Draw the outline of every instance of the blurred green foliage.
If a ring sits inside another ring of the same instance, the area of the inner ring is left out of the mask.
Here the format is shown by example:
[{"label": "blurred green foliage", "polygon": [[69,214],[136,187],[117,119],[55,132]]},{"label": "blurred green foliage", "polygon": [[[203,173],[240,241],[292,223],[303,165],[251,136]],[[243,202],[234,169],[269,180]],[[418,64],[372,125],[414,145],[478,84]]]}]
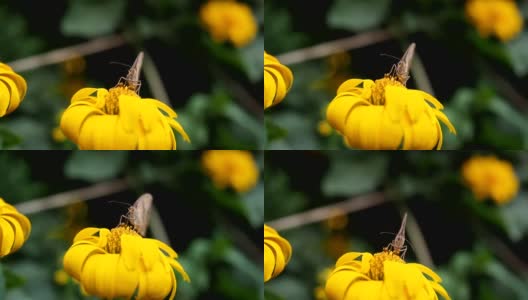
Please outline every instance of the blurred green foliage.
[{"label": "blurred green foliage", "polygon": [[[13,205],[23,205],[26,201],[118,179],[125,178],[129,184],[125,190],[80,203],[54,209],[41,210],[27,215],[33,225],[29,238],[20,250],[3,258],[0,263],[0,298],[12,300],[27,299],[98,299],[82,296],[78,284],[69,279],[66,284],[54,281],[55,272],[62,269],[62,256],[71,244],[74,235],[83,228],[90,226],[112,228],[118,225],[120,217],[140,194],[148,192],[154,195],[154,205],[158,211],[172,247],[179,255],[179,260],[191,278],[190,284],[177,275],[178,285],[176,299],[262,299],[262,251],[260,241],[262,233],[264,185],[261,177],[257,186],[245,193],[239,194],[230,189],[222,190],[217,189],[201,167],[201,151],[166,152],[84,151],[12,152],[3,151],[0,155],[0,173],[8,175],[0,184],[0,196]],[[253,152],[254,157],[261,173],[263,170],[263,152]],[[156,238],[156,230],[151,226],[148,236]]]},{"label": "blurred green foliage", "polygon": [[[143,50],[151,59],[146,59],[143,68],[141,96],[145,98],[165,94],[159,87],[165,88],[168,99],[159,99],[168,102],[178,114],[178,119],[189,135],[192,143],[188,144],[177,135],[178,149],[243,149],[254,150],[263,148],[265,132],[261,107],[263,51],[263,0],[242,0],[251,7],[259,29],[253,41],[240,49],[227,42],[222,43],[214,42],[199,20],[199,9],[206,1],[173,0],[155,1],[89,1],[85,0],[57,1],[44,4],[10,0],[0,3],[0,25],[3,29],[0,33],[0,62],[8,63],[46,52],[75,45],[101,37],[116,35],[126,38],[123,46],[82,57],[86,67],[73,74],[66,69],[67,61],[58,64],[41,66],[37,63],[28,70],[19,72],[27,81],[29,91],[18,109],[10,115],[0,119],[0,148],[8,149],[77,149],[73,143],[54,138],[51,131],[58,126],[61,111],[67,107],[73,92],[83,87],[113,87],[121,76],[125,76],[128,68],[111,63],[131,64],[138,52]],[[46,18],[42,18],[42,12],[46,12]]]},{"label": "blurred green foliage", "polygon": [[[393,35],[387,40],[367,43],[363,46],[334,55],[290,64],[286,63],[294,75],[293,87],[280,104],[266,111],[265,124],[267,131],[267,149],[345,149],[346,145],[335,131],[328,135],[318,132],[318,123],[326,119],[326,106],[335,97],[338,85],[350,78],[378,79],[383,77],[397,61],[411,42],[415,42],[417,57],[422,63],[432,87],[434,96],[444,104],[446,114],[458,131],[457,137],[451,134],[443,127],[445,141],[442,149],[525,149],[528,142],[527,128],[525,120],[528,113],[528,92],[526,88],[528,41],[526,28],[513,40],[503,43],[493,37],[482,37],[464,15],[464,1],[431,0],[402,1],[368,0],[337,0],[305,4],[301,0],[286,1],[268,0],[265,4],[265,49],[269,54],[277,56],[299,49],[360,34],[383,31]],[[421,75],[411,70],[411,78],[406,86],[423,90]],[[525,22],[528,16],[528,4],[524,1],[517,1]],[[346,55],[350,63],[335,63],[336,55]],[[364,39],[374,38],[374,33]]]},{"label": "blurred green foliage", "polygon": [[[528,293],[526,255],[528,248],[528,225],[525,217],[528,212],[528,200],[525,186],[528,181],[527,153],[520,151],[457,151],[431,152],[409,151],[403,152],[373,151],[266,151],[265,183],[265,223],[272,226],[272,222],[281,218],[307,212],[312,209],[333,205],[358,196],[367,196],[373,193],[383,193],[386,200],[383,204],[372,204],[347,214],[345,227],[341,228],[329,225],[333,217],[321,221],[277,229],[281,235],[291,243],[293,250],[292,257],[282,274],[264,284],[266,299],[317,299],[315,289],[325,285],[318,278],[323,270],[334,266],[338,257],[347,252],[378,252],[391,242],[400,225],[401,219],[400,212],[407,211],[413,215],[422,233],[435,265],[434,269],[442,277],[444,284],[452,299],[462,300],[477,299],[525,299]],[[461,167],[466,160],[476,154],[493,155],[511,162],[520,181],[520,189],[516,197],[501,207],[488,199],[479,202],[464,183],[461,173]],[[409,248],[405,256],[406,262],[416,262],[418,250],[410,226],[407,226],[407,244]],[[297,221],[305,220],[299,215]]]}]

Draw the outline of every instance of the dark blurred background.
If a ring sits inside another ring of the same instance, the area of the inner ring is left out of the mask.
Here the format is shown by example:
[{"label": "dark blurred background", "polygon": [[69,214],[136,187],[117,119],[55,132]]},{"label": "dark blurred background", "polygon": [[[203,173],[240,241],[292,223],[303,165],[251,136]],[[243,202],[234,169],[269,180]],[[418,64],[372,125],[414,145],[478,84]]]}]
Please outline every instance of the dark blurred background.
[{"label": "dark blurred background", "polygon": [[[262,222],[263,182],[259,182],[257,186],[245,193],[238,193],[230,189],[219,190],[202,169],[201,162],[202,151],[165,152],[161,151],[128,152],[122,151],[50,151],[44,152],[19,151],[0,153],[0,171],[10,178],[0,183],[1,197],[10,204],[24,206],[25,201],[106,183],[116,186],[126,179],[126,185],[110,193],[91,199],[78,199],[77,203],[53,209],[45,209],[45,203],[38,211],[27,214],[32,223],[32,232],[29,239],[19,251],[3,259],[2,263],[4,270],[20,280],[18,284],[7,287],[6,299],[36,299],[38,292],[38,299],[85,299],[79,291],[79,286],[71,281],[65,284],[53,280],[54,273],[62,268],[61,259],[78,230],[88,227],[102,227],[111,229],[118,225],[121,217],[142,193],[151,193],[154,199],[153,204],[159,214],[159,220],[152,214],[148,237],[161,238],[159,228],[153,228],[154,221],[160,221],[170,241],[170,246],[180,255],[179,260],[191,278],[190,284],[178,277],[177,299],[244,299],[261,297],[262,259]],[[253,157],[262,171],[262,153],[254,152]],[[38,276],[27,273],[31,269],[39,270]],[[230,274],[229,281],[224,275]]]},{"label": "dark blurred background", "polygon": [[[293,248],[292,258],[282,274],[264,285],[269,299],[287,299],[301,296],[310,299],[322,299],[313,290],[324,285],[317,277],[324,269],[332,266],[340,255],[350,251],[375,253],[380,251],[392,241],[401,224],[401,212],[408,211],[416,220],[435,266],[434,270],[443,277],[446,288],[453,299],[481,299],[485,295],[491,299],[518,299],[528,291],[523,283],[527,278],[528,243],[526,223],[518,218],[528,210],[525,188],[527,155],[522,151],[477,152],[463,151],[426,152],[418,151],[395,152],[389,151],[364,152],[352,151],[267,151],[265,177],[266,183],[265,222],[270,225],[281,218],[336,204],[346,200],[379,192],[384,194],[385,202],[346,214],[338,219],[332,217],[316,222],[282,229],[278,228],[280,234],[289,240]],[[512,163],[521,183],[518,195],[509,203],[499,206],[488,200],[480,202],[473,197],[468,187],[464,185],[461,174],[461,166],[468,158],[477,155],[495,155]],[[418,262],[415,246],[408,225],[406,234],[408,250],[405,257],[407,262]],[[344,221],[345,227],[336,228],[331,226]],[[496,291],[491,292],[482,285],[494,286]],[[511,286],[502,276],[512,281]],[[493,267],[501,270],[490,271]]]},{"label": "dark blurred background", "polygon": [[[125,76],[139,51],[144,51],[153,62],[144,62],[143,70],[149,67],[159,74],[159,80],[144,72],[141,76],[142,84],[140,96],[154,98],[162,93],[157,86],[162,85],[170,99],[158,99],[168,101],[178,114],[178,119],[189,134],[193,143],[189,145],[178,138],[178,149],[259,149],[263,141],[262,109],[260,101],[262,90],[262,63],[263,39],[259,30],[253,40],[247,45],[237,48],[227,42],[219,43],[212,40],[199,19],[199,9],[206,1],[165,0],[161,1],[88,1],[84,0],[43,2],[2,0],[0,4],[1,25],[6,29],[0,34],[0,61],[8,63],[50,51],[84,43],[98,38],[112,36],[125,38],[124,44],[81,57],[83,65],[77,74],[68,74],[63,63],[36,67],[19,72],[28,81],[28,95],[17,111],[8,120],[4,118],[0,124],[21,140],[17,143],[9,144],[3,148],[42,149],[70,149],[76,147],[70,143],[52,138],[51,131],[57,124],[56,115],[67,106],[73,92],[83,87],[114,87],[121,76]],[[260,29],[263,16],[260,1],[245,1],[250,7]],[[29,141],[32,129],[42,131],[45,137]]]}]

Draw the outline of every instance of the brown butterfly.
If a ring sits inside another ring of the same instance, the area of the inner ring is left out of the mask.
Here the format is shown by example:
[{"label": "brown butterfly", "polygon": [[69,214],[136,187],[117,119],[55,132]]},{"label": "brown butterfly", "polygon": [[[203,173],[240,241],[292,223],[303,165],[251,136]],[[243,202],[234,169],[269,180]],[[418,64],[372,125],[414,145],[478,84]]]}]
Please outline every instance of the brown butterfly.
[{"label": "brown butterfly", "polygon": [[139,94],[139,90],[141,86],[141,82],[139,79],[144,56],[143,52],[140,52],[136,58],[133,64],[129,70],[126,77],[121,77],[118,83],[118,85],[123,85],[133,90],[138,94]]},{"label": "brown butterfly", "polygon": [[123,216],[134,229],[137,232],[144,237],[146,233],[149,224],[150,218],[150,211],[152,206],[153,198],[151,194],[145,193],[139,197],[131,207],[129,207],[127,214]]},{"label": "brown butterfly", "polygon": [[400,256],[403,259],[407,250],[407,246],[405,246],[405,230],[407,215],[405,212],[402,222],[401,226],[395,238],[394,239],[385,249],[391,251],[395,254]]},{"label": "brown butterfly", "polygon": [[416,45],[415,43],[411,43],[411,44],[407,49],[397,64],[393,65],[389,74],[394,77],[404,85],[405,85],[409,78],[410,78],[409,73],[410,68],[414,54]]}]

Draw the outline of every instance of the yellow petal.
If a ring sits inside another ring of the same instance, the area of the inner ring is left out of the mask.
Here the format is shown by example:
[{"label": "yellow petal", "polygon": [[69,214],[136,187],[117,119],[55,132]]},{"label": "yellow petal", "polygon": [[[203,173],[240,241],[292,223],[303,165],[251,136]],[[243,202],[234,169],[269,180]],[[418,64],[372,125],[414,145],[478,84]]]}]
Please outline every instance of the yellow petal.
[{"label": "yellow petal", "polygon": [[94,245],[86,244],[81,244],[70,247],[64,256],[63,261],[64,270],[71,276],[77,280],[81,280],[81,274],[85,261],[93,255],[104,254],[105,252],[104,250]]},{"label": "yellow petal", "polygon": [[91,103],[95,103],[96,97],[93,96],[93,94],[99,89],[95,88],[83,88],[78,91],[72,96],[71,101],[72,103],[78,101],[83,100],[87,100],[93,102]]},{"label": "yellow petal", "polygon": [[271,248],[265,244],[264,247],[264,282],[267,282],[270,278],[271,280],[275,267],[275,254]]},{"label": "yellow petal", "polygon": [[15,239],[15,234],[9,222],[8,222],[2,218],[0,218],[0,256],[4,256],[10,253],[14,243]]},{"label": "yellow petal", "polygon": [[14,240],[11,250],[10,248],[10,252],[13,252],[19,249],[24,244],[25,240],[25,234],[22,227],[17,219],[10,216],[5,215],[0,217],[1,218],[11,224],[12,230],[14,234]]},{"label": "yellow petal", "polygon": [[369,102],[365,100],[355,96],[351,96],[348,94],[340,94],[333,99],[327,107],[326,116],[328,123],[339,132],[342,134],[344,133],[344,129],[349,119],[351,111],[360,106],[370,106]]},{"label": "yellow petal", "polygon": [[362,281],[368,280],[368,277],[356,271],[352,268],[347,266],[343,266],[335,269],[329,275],[325,285],[325,291],[327,296],[329,300],[336,300],[353,299],[349,297],[350,293],[348,291],[351,287],[357,284]]},{"label": "yellow petal", "polygon": [[393,150],[398,148],[402,140],[403,135],[403,131],[400,125],[392,121],[389,117],[385,107],[379,106],[359,106],[350,113],[343,135],[347,136],[349,144],[354,148],[380,150]]},{"label": "yellow petal", "polygon": [[269,73],[265,71],[264,74],[264,109],[265,109],[272,106],[273,104],[273,100],[275,99],[277,90],[277,86],[275,83],[275,78]]}]

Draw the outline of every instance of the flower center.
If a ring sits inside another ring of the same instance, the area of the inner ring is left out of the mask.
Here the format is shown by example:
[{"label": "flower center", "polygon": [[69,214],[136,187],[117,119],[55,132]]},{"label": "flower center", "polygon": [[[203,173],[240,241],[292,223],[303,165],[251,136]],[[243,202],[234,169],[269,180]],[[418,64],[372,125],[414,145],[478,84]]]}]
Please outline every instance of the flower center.
[{"label": "flower center", "polygon": [[119,84],[113,88],[109,89],[109,93],[105,98],[105,104],[102,110],[107,114],[115,115],[119,114],[119,95],[128,95],[132,96],[139,97],[133,90],[128,87],[124,85]]},{"label": "flower center", "polygon": [[110,230],[110,234],[108,236],[108,240],[107,244],[106,249],[109,253],[113,253],[115,254],[120,253],[121,249],[121,235],[126,234],[138,236],[140,235],[131,227],[127,225],[121,224],[117,226],[117,227]]},{"label": "flower center", "polygon": [[405,263],[405,261],[391,251],[385,250],[384,251],[374,254],[372,259],[370,263],[370,270],[368,276],[374,280],[383,280],[384,276],[384,261],[393,261],[403,263]]},{"label": "flower center", "polygon": [[376,80],[373,87],[372,88],[372,93],[371,97],[370,102],[375,105],[384,105],[385,103],[385,88],[388,86],[399,86],[403,87],[403,85],[399,80],[398,82],[397,78],[389,75],[385,75],[385,77],[381,79]]}]

